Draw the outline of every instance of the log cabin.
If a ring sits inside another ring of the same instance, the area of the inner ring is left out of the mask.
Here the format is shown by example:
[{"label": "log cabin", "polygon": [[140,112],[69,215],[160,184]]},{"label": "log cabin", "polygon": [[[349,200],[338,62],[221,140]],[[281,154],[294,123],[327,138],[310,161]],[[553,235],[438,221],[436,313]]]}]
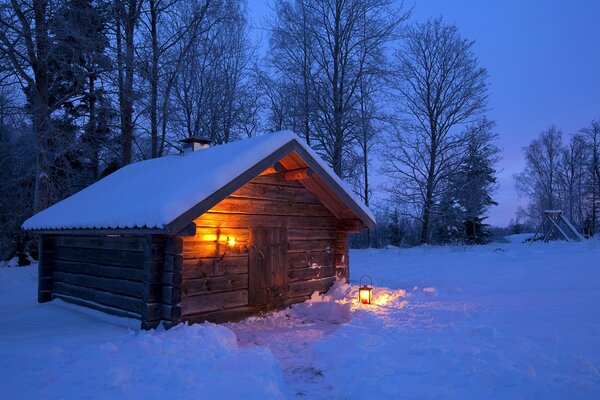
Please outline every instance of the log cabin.
[{"label": "log cabin", "polygon": [[188,140],[183,154],[142,161],[124,167],[68,198],[31,217],[22,227],[40,236],[38,302],[48,302],[56,298],[109,313],[139,319],[144,330],[163,324],[167,328],[182,322],[229,321],[265,311],[282,308],[306,300],[316,291],[325,293],[335,280],[349,279],[348,234],[375,227],[375,219],[369,210],[311,148],[292,132],[281,132],[212,147],[194,138]]}]

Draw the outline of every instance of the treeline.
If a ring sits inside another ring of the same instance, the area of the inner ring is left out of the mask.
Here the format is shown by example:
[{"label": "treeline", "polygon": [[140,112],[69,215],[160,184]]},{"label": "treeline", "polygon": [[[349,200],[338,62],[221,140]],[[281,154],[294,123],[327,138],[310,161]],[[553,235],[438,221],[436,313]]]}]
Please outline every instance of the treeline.
[{"label": "treeline", "polygon": [[578,229],[587,236],[591,236],[598,232],[598,220],[600,216],[600,121],[595,120],[564,141],[562,131],[553,125],[543,132],[524,149],[526,168],[514,177],[519,194],[529,200],[527,207],[518,210],[516,225],[524,225],[534,230],[541,222],[544,210],[561,210]]},{"label": "treeline", "polygon": [[[18,229],[24,219],[131,162],[180,152],[179,140],[196,135],[207,137],[219,144],[289,128],[302,136],[355,190],[358,197],[379,212],[383,233],[371,232],[356,238],[357,245],[412,244],[461,240],[479,242],[485,239],[484,221],[487,208],[494,204],[495,170],[499,150],[494,144],[493,122],[485,118],[488,93],[487,73],[473,54],[473,42],[461,37],[456,27],[437,19],[419,23],[410,21],[410,11],[393,0],[274,0],[270,17],[261,23],[268,35],[268,53],[259,55],[260,44],[252,38],[246,2],[241,0],[27,0],[0,0],[0,254],[29,239]],[[384,187],[371,181],[374,174],[386,176]]]}]

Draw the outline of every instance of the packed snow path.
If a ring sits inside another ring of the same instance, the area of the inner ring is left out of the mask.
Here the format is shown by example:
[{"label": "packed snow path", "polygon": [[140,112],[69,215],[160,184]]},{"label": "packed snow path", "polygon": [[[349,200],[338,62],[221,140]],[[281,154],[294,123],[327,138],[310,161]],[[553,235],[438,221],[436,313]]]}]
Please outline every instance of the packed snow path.
[{"label": "packed snow path", "polygon": [[364,250],[351,252],[353,278],[366,273],[374,277],[376,305],[364,306],[356,304],[356,286],[338,286],[325,296],[271,315],[220,326],[209,324],[177,327],[169,331],[140,332],[125,327],[129,320],[109,317],[59,302],[36,304],[34,268],[0,268],[0,398],[180,398],[353,398],[445,398],[600,399],[600,244],[590,240],[578,243],[493,244],[473,247],[423,247],[411,249]]}]

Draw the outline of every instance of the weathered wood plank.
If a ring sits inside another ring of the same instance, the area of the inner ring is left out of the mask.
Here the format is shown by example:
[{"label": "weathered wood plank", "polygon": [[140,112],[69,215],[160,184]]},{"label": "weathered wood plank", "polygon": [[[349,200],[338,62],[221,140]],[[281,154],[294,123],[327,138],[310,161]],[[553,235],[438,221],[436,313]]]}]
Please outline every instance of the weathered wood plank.
[{"label": "weathered wood plank", "polygon": [[334,241],[330,239],[319,239],[315,240],[290,240],[288,244],[288,253],[302,253],[312,251],[329,251],[333,252]]},{"label": "weathered wood plank", "polygon": [[183,251],[183,240],[181,237],[173,236],[175,237],[171,237],[165,238],[165,242],[164,255],[178,255],[182,253]]},{"label": "weathered wood plank", "polygon": [[192,237],[183,237],[183,252],[185,252],[187,247],[188,246],[196,244],[213,243],[217,242],[222,244],[226,244],[228,240],[233,238],[236,242],[247,242],[249,239],[249,228],[209,227],[204,227],[197,230],[197,234]]},{"label": "weathered wood plank", "polygon": [[181,273],[183,269],[183,256],[179,255],[165,255],[164,264],[164,271],[167,272],[172,272]]},{"label": "weathered wood plank", "polygon": [[226,243],[214,242],[205,242],[197,241],[195,242],[187,242],[184,246],[184,250],[183,255],[184,259],[197,258],[209,258],[211,257],[220,258],[224,256],[242,256],[248,254],[248,247],[246,243],[236,241],[236,244],[232,246]]},{"label": "weathered wood plank", "polygon": [[236,214],[212,212],[207,212],[195,220],[196,224],[200,227],[279,227],[289,226],[297,228],[320,229],[337,229],[337,224],[335,218],[331,218],[316,216],[276,216],[262,215]]},{"label": "weathered wood plank", "polygon": [[335,240],[337,237],[337,233],[335,230],[313,229],[308,229],[288,228],[288,240]]},{"label": "weathered wood plank", "polygon": [[306,296],[310,296],[313,292],[318,291],[322,293],[326,292],[336,279],[335,277],[329,277],[325,278],[306,281],[293,282],[289,284],[289,297]]},{"label": "weathered wood plank", "polygon": [[162,286],[162,298],[163,304],[170,305],[176,305],[181,303],[182,297],[182,290],[180,286]]},{"label": "weathered wood plank", "polygon": [[108,306],[104,306],[101,304],[79,298],[69,296],[58,293],[57,292],[56,297],[64,301],[74,304],[94,309],[108,314],[124,317],[138,319],[141,317],[140,313],[137,313],[116,308]]},{"label": "weathered wood plank", "polygon": [[344,280],[350,280],[349,259],[348,232],[343,231],[338,231],[337,236],[335,242],[335,257],[336,273],[337,279]]},{"label": "weathered wood plank", "polygon": [[223,310],[236,307],[243,306],[248,304],[248,290],[237,290],[239,291],[226,292],[193,296],[187,296],[183,298],[181,303],[182,309],[182,316],[203,313],[212,311]]},{"label": "weathered wood plank", "polygon": [[55,293],[90,301],[127,311],[135,312],[141,315],[142,309],[142,302],[140,299],[136,298],[88,288],[73,285],[57,281],[54,285],[54,289]]},{"label": "weathered wood plank", "polygon": [[287,261],[287,232],[285,228],[253,228],[251,232],[252,250],[249,256],[249,305],[256,305],[265,304],[270,305],[278,305],[287,298],[287,275],[286,271]]},{"label": "weathered wood plank", "polygon": [[144,265],[145,256],[143,252],[139,252],[121,251],[105,249],[88,249],[65,247],[56,247],[54,253],[55,259],[65,261],[75,261],[89,263],[135,268],[143,269]]},{"label": "weathered wood plank", "polygon": [[321,266],[300,268],[290,269],[288,271],[288,276],[291,282],[316,279],[330,277],[335,277],[335,265],[327,265],[325,266]]},{"label": "weathered wood plank", "polygon": [[137,282],[125,280],[108,278],[89,275],[75,274],[55,271],[53,275],[54,280],[77,286],[81,286],[93,289],[107,291],[132,297],[142,298],[144,287],[141,282]]},{"label": "weathered wood plank", "polygon": [[53,299],[53,267],[55,255],[54,252],[54,239],[52,236],[40,235],[38,250],[39,255],[38,266],[38,302],[42,303],[50,301]]},{"label": "weathered wood plank", "polygon": [[143,303],[141,309],[141,329],[152,329],[157,328],[160,322],[162,315],[162,303]]},{"label": "weathered wood plank", "polygon": [[182,282],[182,277],[181,273],[175,272],[165,272],[163,275],[163,279],[162,283],[166,285],[175,286],[180,286]]},{"label": "weathered wood plank", "polygon": [[307,266],[320,265],[330,265],[335,264],[335,258],[333,252],[307,252],[303,253],[288,253],[288,266],[291,268],[303,268]]},{"label": "weathered wood plank", "polygon": [[201,278],[213,276],[240,274],[248,273],[248,257],[229,257],[227,256],[222,259],[218,258],[186,259],[183,263],[183,270],[182,275],[184,280],[196,278]]},{"label": "weathered wood plank", "polygon": [[294,187],[303,187],[300,183],[296,181],[291,181],[285,180],[283,174],[280,173],[276,174],[271,174],[259,176],[256,177],[249,182],[253,183],[257,183],[269,185],[287,186]]},{"label": "weathered wood plank", "polygon": [[202,294],[239,290],[248,288],[248,274],[237,274],[233,275],[228,275],[213,277],[190,279],[186,279],[181,285],[183,296],[192,296]]},{"label": "weathered wood plank", "polygon": [[177,304],[179,305],[163,305],[162,308],[162,317],[164,320],[171,321],[179,321],[181,317],[181,305]]},{"label": "weathered wood plank", "polygon": [[105,236],[60,236],[58,235],[54,237],[56,245],[62,247],[71,247],[97,249],[115,250],[136,251],[144,251],[146,243],[144,236],[121,236],[117,235]]},{"label": "weathered wood plank", "polygon": [[288,170],[284,172],[284,179],[289,180],[287,181],[294,180],[300,180],[307,179],[313,176],[313,172],[312,169],[308,168],[297,168],[299,169]]},{"label": "weathered wood plank", "polygon": [[257,199],[253,199],[249,202],[248,199],[228,197],[209,210],[213,212],[242,214],[261,215],[301,216],[316,216],[331,217],[332,214],[326,207],[319,203],[298,203],[289,201],[287,202]]},{"label": "weathered wood plank", "polygon": [[[85,263],[74,261],[68,261],[56,260],[54,263],[55,270],[57,271],[75,274],[81,274],[102,277],[117,279],[123,279],[138,282],[142,282],[144,274],[144,271],[140,269],[128,268],[124,268],[116,266],[110,266],[97,264]],[[157,280],[161,277],[153,277]]]},{"label": "weathered wood plank", "polygon": [[303,203],[309,203],[320,204],[319,200],[305,188],[301,186],[287,186],[264,184],[251,182],[248,184],[243,186],[234,192],[230,197],[236,198],[239,197],[247,199],[256,199],[276,201]]}]

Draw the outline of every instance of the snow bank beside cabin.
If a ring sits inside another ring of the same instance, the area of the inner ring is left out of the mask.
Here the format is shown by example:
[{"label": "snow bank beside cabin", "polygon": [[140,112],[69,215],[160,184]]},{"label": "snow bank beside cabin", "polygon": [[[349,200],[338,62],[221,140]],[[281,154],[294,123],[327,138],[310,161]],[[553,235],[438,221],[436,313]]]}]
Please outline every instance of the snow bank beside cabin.
[{"label": "snow bank beside cabin", "polygon": [[0,399],[182,399],[215,398],[279,399],[287,397],[279,362],[267,348],[240,348],[234,333],[225,327],[212,324],[182,325],[167,331],[134,331],[128,326],[140,326],[138,321],[104,315],[96,311],[70,305],[57,300],[50,303],[37,304],[35,294],[37,275],[34,267],[4,268],[0,271],[0,393]]}]

